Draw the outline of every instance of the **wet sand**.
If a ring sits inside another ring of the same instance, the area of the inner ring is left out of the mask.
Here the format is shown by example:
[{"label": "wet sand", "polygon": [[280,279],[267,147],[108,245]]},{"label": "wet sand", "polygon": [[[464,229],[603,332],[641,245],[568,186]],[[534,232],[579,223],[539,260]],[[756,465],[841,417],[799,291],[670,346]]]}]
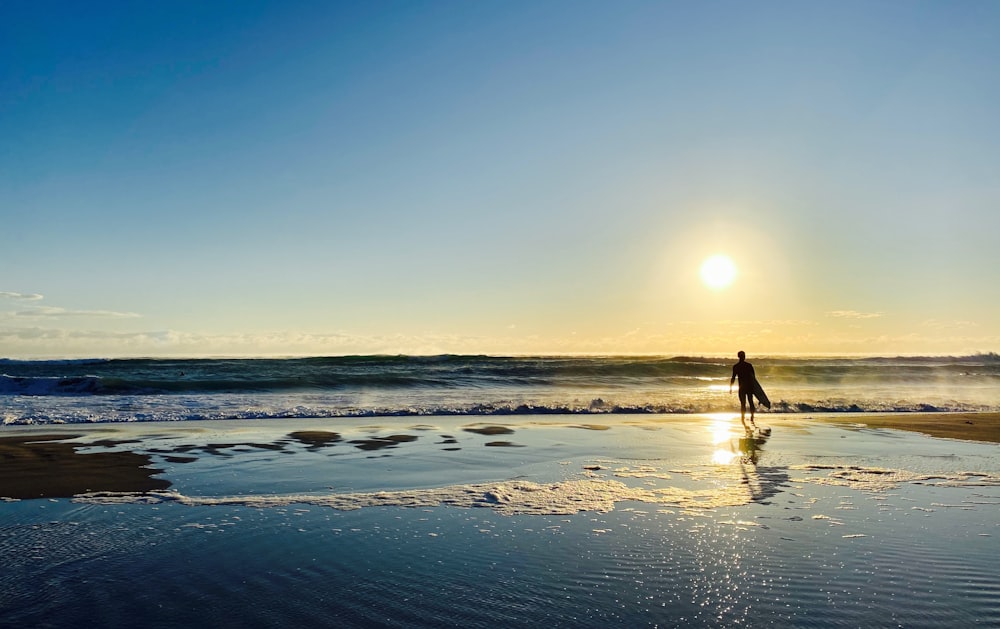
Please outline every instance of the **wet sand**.
[{"label": "wet sand", "polygon": [[[152,461],[150,456],[129,451],[100,452],[81,454],[76,449],[80,446],[63,441],[80,435],[41,434],[28,437],[0,437],[0,497],[16,499],[65,498],[96,491],[125,492],[142,492],[165,489],[171,485],[169,481],[152,477],[161,471],[150,467]],[[118,442],[108,442],[102,445],[115,446]]]},{"label": "wet sand", "polygon": [[[299,447],[313,453],[343,442],[361,451],[390,450],[419,439],[416,435],[394,434],[347,440],[339,433],[322,430],[301,430],[288,433],[270,443],[232,441],[227,443],[173,444],[166,448],[158,446],[161,436],[156,431],[165,429],[156,425],[130,425],[115,429],[71,426],[19,428],[6,436],[0,431],[0,499],[67,498],[91,493],[116,492],[133,494],[170,489],[170,476],[156,478],[163,470],[153,467],[162,463],[185,464],[197,461],[199,455],[209,454],[219,458],[228,458],[240,453],[267,452],[290,454]],[[795,422],[817,420],[824,423],[854,427],[885,428],[915,432],[941,438],[1000,443],[1000,413],[947,413],[905,414],[877,415],[823,415],[800,417],[774,415],[767,417],[776,423],[783,420]],[[648,430],[659,426],[693,421],[695,416],[658,416],[626,421]],[[505,426],[473,424],[462,427],[462,431],[485,437],[514,434],[515,430]],[[494,448],[522,448],[525,444],[509,441],[486,440],[482,443],[464,444],[466,450],[473,445]],[[171,426],[169,430],[197,435],[202,429],[196,426]],[[463,446],[450,433],[432,445]],[[110,432],[118,438],[102,440],[101,435]],[[463,447],[447,447],[444,451],[461,451]],[[579,423],[565,426],[580,428]]]},{"label": "wet sand", "polygon": [[868,415],[841,414],[818,416],[817,419],[836,424],[863,424],[871,428],[886,428],[916,432],[936,437],[943,438],[1000,443],[1000,413],[896,413]]}]

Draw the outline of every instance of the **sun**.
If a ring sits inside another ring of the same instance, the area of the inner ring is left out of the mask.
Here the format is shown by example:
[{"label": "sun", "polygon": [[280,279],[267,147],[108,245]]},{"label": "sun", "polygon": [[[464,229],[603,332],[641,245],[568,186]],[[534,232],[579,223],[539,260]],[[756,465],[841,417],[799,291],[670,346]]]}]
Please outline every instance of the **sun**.
[{"label": "sun", "polygon": [[720,290],[730,285],[736,277],[737,270],[735,264],[728,256],[721,254],[710,256],[705,260],[701,266],[700,273],[702,280],[706,286],[714,290]]}]

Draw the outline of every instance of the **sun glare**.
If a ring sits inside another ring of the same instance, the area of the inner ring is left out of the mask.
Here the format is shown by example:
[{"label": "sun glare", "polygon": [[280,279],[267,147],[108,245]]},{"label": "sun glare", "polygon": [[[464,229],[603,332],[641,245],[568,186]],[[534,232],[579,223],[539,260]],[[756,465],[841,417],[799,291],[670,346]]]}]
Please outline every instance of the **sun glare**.
[{"label": "sun glare", "polygon": [[702,280],[706,286],[712,289],[717,290],[724,288],[731,284],[735,278],[736,274],[736,266],[728,256],[719,254],[712,256],[705,260],[701,267],[700,272]]}]

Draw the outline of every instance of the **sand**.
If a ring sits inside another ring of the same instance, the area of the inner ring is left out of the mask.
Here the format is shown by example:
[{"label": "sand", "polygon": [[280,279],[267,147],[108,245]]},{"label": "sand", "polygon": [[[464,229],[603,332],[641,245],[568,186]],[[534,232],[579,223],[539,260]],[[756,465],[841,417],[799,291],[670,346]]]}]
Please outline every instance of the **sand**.
[{"label": "sand", "polygon": [[[142,492],[164,489],[171,485],[168,481],[152,477],[162,470],[152,469],[150,456],[129,451],[100,452],[81,454],[77,452],[78,446],[62,441],[79,435],[44,434],[27,437],[0,437],[0,497],[16,499],[51,498],[65,498],[96,491],[127,492]],[[118,443],[108,442],[102,445],[114,446]]]},{"label": "sand", "polygon": [[935,437],[1000,443],[1000,413],[896,413],[892,414],[860,415],[842,414],[818,416],[817,419],[836,424],[863,424],[872,428],[887,428],[917,432]]}]

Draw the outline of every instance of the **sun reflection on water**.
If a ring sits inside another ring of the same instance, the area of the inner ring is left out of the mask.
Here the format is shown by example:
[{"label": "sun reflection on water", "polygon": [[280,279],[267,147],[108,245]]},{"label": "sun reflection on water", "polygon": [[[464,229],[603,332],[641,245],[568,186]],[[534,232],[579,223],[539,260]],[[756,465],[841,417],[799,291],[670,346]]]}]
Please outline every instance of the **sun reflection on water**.
[{"label": "sun reflection on water", "polygon": [[712,445],[716,447],[712,455],[712,462],[721,465],[727,465],[733,462],[739,455],[732,450],[731,443],[734,435],[733,426],[736,415],[728,413],[717,413],[706,415],[710,421],[707,427],[710,434]]},{"label": "sun reflection on water", "polygon": [[738,455],[730,450],[719,448],[714,451],[712,457],[712,462],[719,465],[729,465]]}]

